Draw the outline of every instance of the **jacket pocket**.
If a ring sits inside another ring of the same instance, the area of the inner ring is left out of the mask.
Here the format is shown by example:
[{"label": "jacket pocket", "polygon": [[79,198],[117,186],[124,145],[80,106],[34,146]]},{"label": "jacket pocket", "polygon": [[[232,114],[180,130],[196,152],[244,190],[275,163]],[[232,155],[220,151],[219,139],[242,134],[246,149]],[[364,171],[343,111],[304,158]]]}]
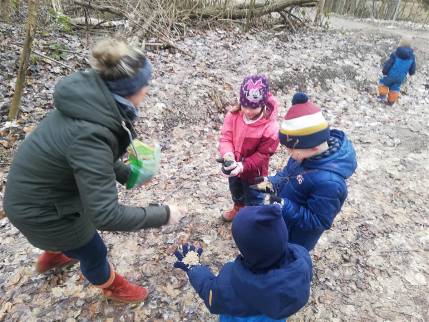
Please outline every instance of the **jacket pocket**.
[{"label": "jacket pocket", "polygon": [[62,201],[56,202],[55,205],[56,210],[59,217],[80,216],[83,210],[83,207],[81,201],[79,197],[74,197]]}]

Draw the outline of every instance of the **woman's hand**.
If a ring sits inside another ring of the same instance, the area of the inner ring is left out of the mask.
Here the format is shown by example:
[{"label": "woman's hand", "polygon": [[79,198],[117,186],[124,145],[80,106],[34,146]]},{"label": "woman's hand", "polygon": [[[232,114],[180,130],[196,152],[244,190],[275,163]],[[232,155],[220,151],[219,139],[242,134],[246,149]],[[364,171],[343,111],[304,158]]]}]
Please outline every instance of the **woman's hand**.
[{"label": "woman's hand", "polygon": [[169,219],[167,223],[169,225],[173,225],[178,224],[183,217],[186,216],[185,211],[176,205],[174,204],[170,204],[172,205],[169,205],[170,212]]}]

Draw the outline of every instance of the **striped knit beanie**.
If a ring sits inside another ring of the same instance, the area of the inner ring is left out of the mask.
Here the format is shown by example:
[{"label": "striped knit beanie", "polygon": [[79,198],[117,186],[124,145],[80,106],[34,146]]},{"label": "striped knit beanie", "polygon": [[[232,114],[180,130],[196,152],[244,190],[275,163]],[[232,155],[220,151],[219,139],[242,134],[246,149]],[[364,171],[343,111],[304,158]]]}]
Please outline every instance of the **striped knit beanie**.
[{"label": "striped knit beanie", "polygon": [[316,147],[329,139],[330,135],[329,126],[327,122],[323,116],[320,108],[311,102],[309,102],[306,94],[302,93],[296,93],[292,100],[292,106],[286,114],[280,128],[279,135],[279,139],[281,144],[289,148],[304,149]]}]

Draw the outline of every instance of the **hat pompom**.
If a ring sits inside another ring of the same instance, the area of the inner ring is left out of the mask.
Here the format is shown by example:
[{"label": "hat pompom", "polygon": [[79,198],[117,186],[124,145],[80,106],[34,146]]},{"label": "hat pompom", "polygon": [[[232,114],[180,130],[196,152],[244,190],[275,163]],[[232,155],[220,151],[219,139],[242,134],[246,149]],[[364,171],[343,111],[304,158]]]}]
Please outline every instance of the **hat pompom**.
[{"label": "hat pompom", "polygon": [[292,105],[298,104],[302,104],[307,102],[308,101],[308,97],[305,93],[299,92],[295,94],[294,95],[292,101]]}]

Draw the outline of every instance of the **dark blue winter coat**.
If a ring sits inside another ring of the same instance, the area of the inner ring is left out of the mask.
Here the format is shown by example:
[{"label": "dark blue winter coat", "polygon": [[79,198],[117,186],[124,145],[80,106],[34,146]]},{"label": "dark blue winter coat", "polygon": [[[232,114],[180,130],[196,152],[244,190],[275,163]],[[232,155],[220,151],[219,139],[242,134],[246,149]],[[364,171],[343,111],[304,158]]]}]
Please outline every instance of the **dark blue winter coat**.
[{"label": "dark blue winter coat", "polygon": [[312,250],[324,231],[330,228],[336,215],[339,213],[348,193],[345,180],[353,174],[357,166],[355,151],[351,143],[346,137],[344,132],[337,130],[330,130],[330,136],[339,139],[339,149],[329,156],[319,159],[307,159],[300,163],[290,158],[285,168],[269,179],[273,185],[279,197],[284,198],[283,217],[286,222],[289,233],[289,242],[303,246],[308,250]]},{"label": "dark blue winter coat", "polygon": [[406,79],[407,74],[414,75],[416,70],[416,63],[414,53],[412,48],[406,47],[398,47],[395,52],[391,54],[389,59],[385,62],[382,71],[383,75],[387,76],[393,82],[401,83]]},{"label": "dark blue winter coat", "polygon": [[311,259],[307,250],[300,246],[289,244],[288,246],[294,260],[279,268],[263,273],[255,274],[246,267],[241,256],[237,257],[236,261],[225,264],[216,277],[207,266],[196,266],[187,273],[193,287],[198,293],[211,313],[216,314],[228,315],[232,317],[253,317],[262,316],[259,321],[264,320],[264,315],[274,319],[283,319],[294,314],[306,304],[309,298],[312,269]]}]

